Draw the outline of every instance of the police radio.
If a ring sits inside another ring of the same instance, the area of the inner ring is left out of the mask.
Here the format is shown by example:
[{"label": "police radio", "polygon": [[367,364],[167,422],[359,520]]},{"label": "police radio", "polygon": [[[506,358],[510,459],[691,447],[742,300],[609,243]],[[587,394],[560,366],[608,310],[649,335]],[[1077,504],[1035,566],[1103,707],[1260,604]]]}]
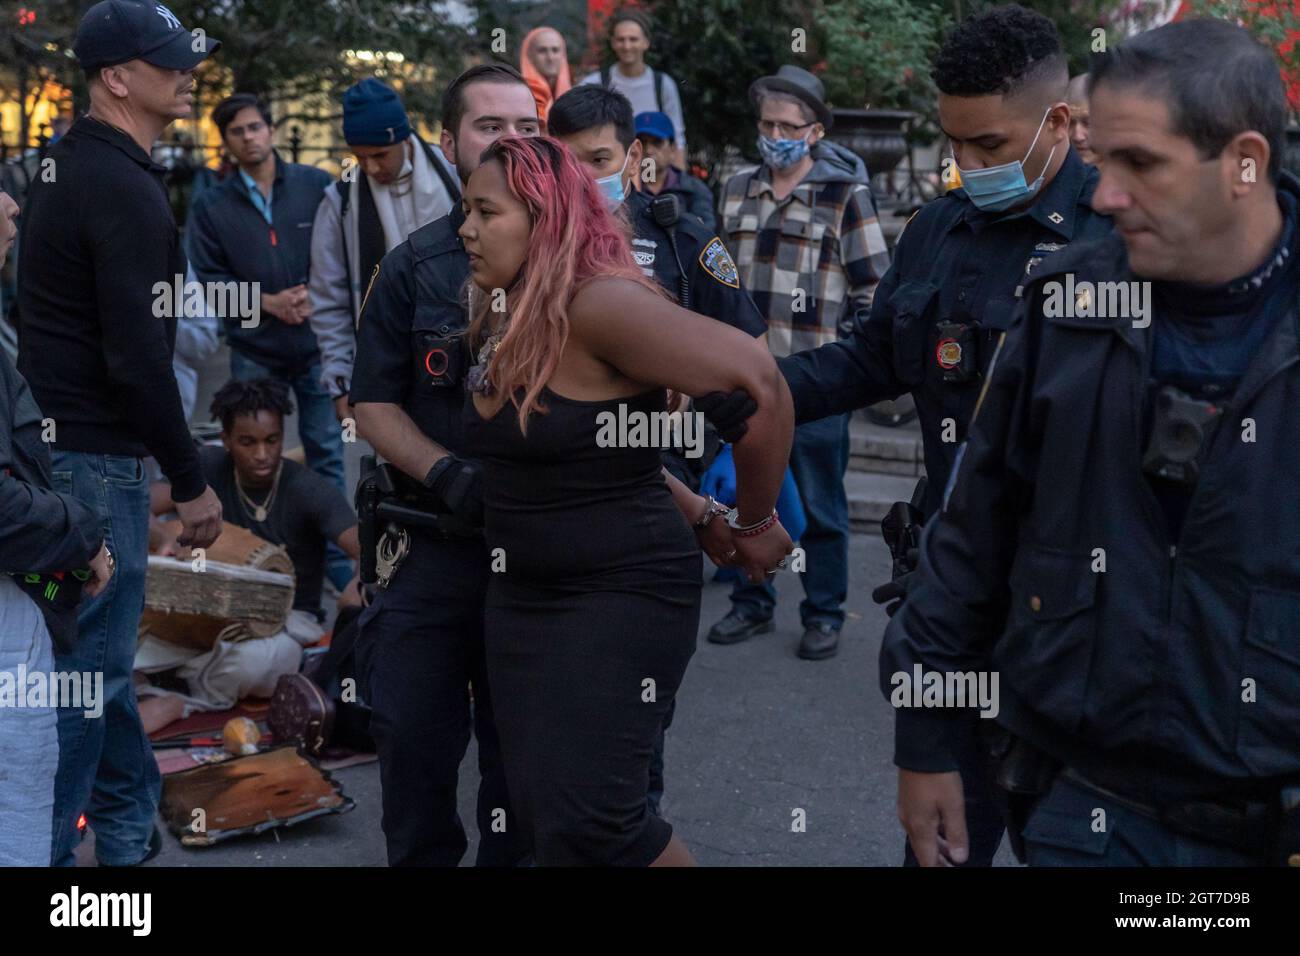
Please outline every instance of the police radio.
[{"label": "police radio", "polygon": [[649,208],[653,219],[667,233],[670,245],[679,273],[679,281],[678,299],[682,308],[691,309],[690,287],[686,270],[682,266],[675,235],[675,228],[680,219],[680,209],[678,197],[669,192],[651,201]]},{"label": "police radio", "polygon": [[1189,486],[1194,484],[1198,477],[1201,458],[1214,433],[1215,427],[1224,412],[1223,406],[1201,399],[1197,399],[1171,385],[1163,385],[1155,394],[1154,417],[1149,441],[1142,462],[1143,473]]}]

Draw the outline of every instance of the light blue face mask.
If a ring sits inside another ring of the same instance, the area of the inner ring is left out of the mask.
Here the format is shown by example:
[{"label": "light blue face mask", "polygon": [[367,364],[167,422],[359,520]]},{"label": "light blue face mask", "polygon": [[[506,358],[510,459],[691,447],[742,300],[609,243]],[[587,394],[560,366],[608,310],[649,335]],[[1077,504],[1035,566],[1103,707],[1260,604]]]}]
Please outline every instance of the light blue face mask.
[{"label": "light blue face mask", "polygon": [[1031,184],[1026,183],[1023,163],[1033,151],[1051,108],[1045,113],[1031,145],[1023,160],[986,168],[966,170],[958,167],[962,186],[973,205],[985,212],[1000,212],[1021,204],[1038,193],[1044,182],[1046,170],[1050,165],[1056,149],[1054,145],[1039,177]]},{"label": "light blue face mask", "polygon": [[759,151],[765,162],[773,168],[778,170],[787,168],[799,162],[809,153],[810,147],[806,137],[801,139],[773,139],[760,135],[757,142]]},{"label": "light blue face mask", "polygon": [[596,179],[595,184],[605,200],[608,209],[615,210],[627,197],[627,186],[623,181],[623,176],[630,158],[630,151],[625,157],[624,165],[617,173]]}]

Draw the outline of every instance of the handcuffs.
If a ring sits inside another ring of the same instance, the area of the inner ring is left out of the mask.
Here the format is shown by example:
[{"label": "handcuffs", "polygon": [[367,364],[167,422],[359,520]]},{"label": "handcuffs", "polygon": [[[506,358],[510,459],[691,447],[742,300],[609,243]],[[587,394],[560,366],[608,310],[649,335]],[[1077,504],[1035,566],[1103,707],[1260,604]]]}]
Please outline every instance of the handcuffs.
[{"label": "handcuffs", "polygon": [[[769,516],[750,525],[740,525],[739,520],[739,509],[728,507],[718,502],[713,496],[709,495],[704,513],[692,526],[695,531],[704,530],[715,517],[723,517],[729,527],[743,536],[752,536],[763,533],[779,520],[779,515],[775,508]],[[765,572],[770,575],[788,567],[788,559],[783,557],[774,568]],[[737,554],[735,549],[725,555],[728,559]]]}]

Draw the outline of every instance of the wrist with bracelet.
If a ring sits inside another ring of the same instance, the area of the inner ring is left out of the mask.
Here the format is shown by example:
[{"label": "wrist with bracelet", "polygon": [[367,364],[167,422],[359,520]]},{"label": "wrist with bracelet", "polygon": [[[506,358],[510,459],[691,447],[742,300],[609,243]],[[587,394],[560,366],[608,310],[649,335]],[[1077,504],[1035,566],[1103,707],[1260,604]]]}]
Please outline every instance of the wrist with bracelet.
[{"label": "wrist with bracelet", "polygon": [[764,533],[779,522],[779,515],[775,507],[771,514],[756,522],[746,525],[741,524],[739,520],[739,507],[728,510],[726,521],[728,526],[732,529],[736,537],[745,537],[754,536]]}]

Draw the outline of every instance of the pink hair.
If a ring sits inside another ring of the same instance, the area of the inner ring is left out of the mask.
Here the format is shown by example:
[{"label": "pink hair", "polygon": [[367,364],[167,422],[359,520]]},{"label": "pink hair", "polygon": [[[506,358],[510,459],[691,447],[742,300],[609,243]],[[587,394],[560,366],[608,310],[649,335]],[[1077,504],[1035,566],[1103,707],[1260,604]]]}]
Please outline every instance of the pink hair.
[{"label": "pink hair", "polygon": [[[539,399],[541,391],[554,373],[569,335],[568,305],[579,288],[590,279],[604,276],[624,278],[665,295],[658,285],[645,277],[632,256],[627,226],[609,212],[592,178],[566,146],[549,137],[504,137],[483,151],[482,162],[501,162],[511,193],[526,206],[533,223],[520,273],[510,291],[510,321],[491,362],[490,379],[518,407],[521,432],[526,432],[526,419],[532,410],[547,411]],[[484,307],[475,316],[469,330],[470,342],[481,342],[488,313]]]}]

